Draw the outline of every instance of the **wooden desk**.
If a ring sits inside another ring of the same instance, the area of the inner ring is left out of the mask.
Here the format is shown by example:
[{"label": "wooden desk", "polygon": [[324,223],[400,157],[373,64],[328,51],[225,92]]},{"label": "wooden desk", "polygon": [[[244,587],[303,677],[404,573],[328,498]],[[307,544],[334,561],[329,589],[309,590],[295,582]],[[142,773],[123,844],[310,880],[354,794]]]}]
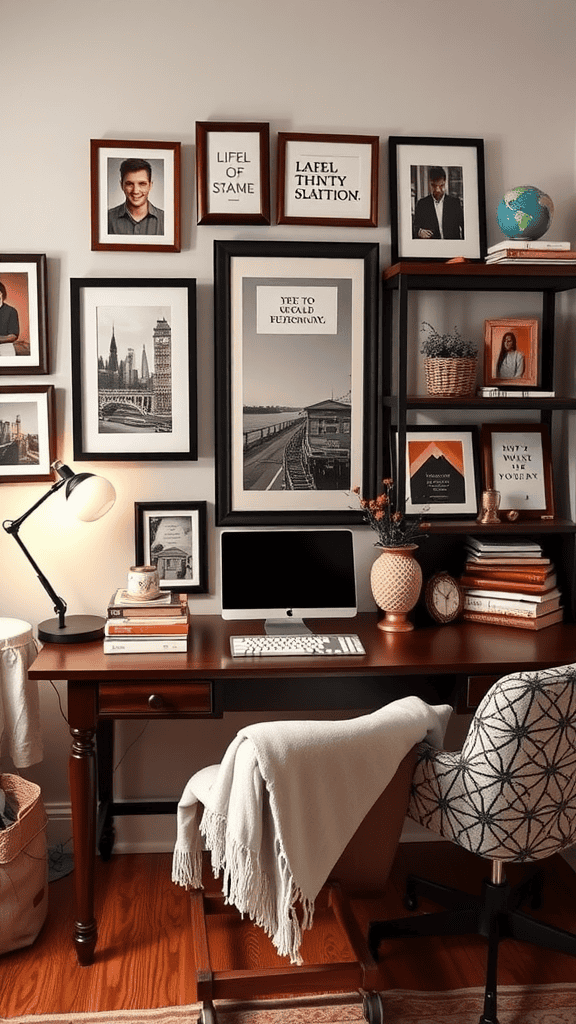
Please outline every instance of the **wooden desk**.
[{"label": "wooden desk", "polygon": [[[471,710],[494,680],[507,673],[576,662],[576,624],[557,625],[538,632],[469,623],[419,629],[396,635],[377,630],[375,614],[362,614],[353,619],[309,622],[314,631],[358,633],[364,645],[367,656],[293,657],[286,659],[232,658],[229,653],[229,635],[259,632],[258,623],[225,622],[218,616],[193,616],[188,653],[184,654],[104,655],[101,642],[72,645],[45,644],[29,671],[30,679],[68,680],[68,718],[72,739],[69,768],[75,859],[75,945],[80,965],[92,964],[97,935],[93,894],[94,865],[97,842],[103,856],[111,855],[113,814],[172,812],[176,802],[114,804],[112,781],[112,732],[114,720],[125,718],[216,718],[229,711],[372,710],[405,695],[416,694],[431,702],[439,700],[457,704],[459,710]],[[99,830],[97,824],[96,738],[98,734]]]}]

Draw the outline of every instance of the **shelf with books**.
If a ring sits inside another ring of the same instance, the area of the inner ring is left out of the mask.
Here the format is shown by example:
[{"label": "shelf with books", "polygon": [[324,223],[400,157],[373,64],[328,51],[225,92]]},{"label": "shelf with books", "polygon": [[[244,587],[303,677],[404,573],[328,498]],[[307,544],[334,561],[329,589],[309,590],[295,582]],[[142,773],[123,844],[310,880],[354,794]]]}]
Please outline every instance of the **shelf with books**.
[{"label": "shelf with books", "polygon": [[[518,414],[513,422],[521,423],[527,410],[551,431],[555,413],[576,411],[576,396],[560,396],[555,389],[555,335],[556,301],[558,294],[576,289],[576,266],[568,264],[503,265],[468,263],[402,261],[385,270],[383,276],[383,341],[381,363],[381,450],[377,453],[383,476],[391,476],[395,479],[397,500],[401,511],[406,490],[406,432],[418,421],[414,415],[420,411],[438,415],[437,422],[446,428],[458,423],[457,415],[460,410],[475,411],[474,424],[495,421],[490,412],[504,410]],[[541,372],[536,393],[525,396],[476,395],[469,397],[453,397],[408,393],[409,368],[415,356],[416,344],[409,332],[412,296],[420,292],[472,292],[539,293],[541,302]],[[461,573],[464,562],[463,542],[465,534],[505,536],[530,535],[542,540],[543,549],[556,564],[567,620],[576,619],[575,583],[576,579],[576,525],[560,513],[553,519],[526,520],[521,517],[512,523],[502,513],[501,522],[488,527],[470,518],[454,518],[432,515],[428,538],[418,549],[425,576],[442,569],[454,574]],[[483,480],[480,489],[489,486]]]}]

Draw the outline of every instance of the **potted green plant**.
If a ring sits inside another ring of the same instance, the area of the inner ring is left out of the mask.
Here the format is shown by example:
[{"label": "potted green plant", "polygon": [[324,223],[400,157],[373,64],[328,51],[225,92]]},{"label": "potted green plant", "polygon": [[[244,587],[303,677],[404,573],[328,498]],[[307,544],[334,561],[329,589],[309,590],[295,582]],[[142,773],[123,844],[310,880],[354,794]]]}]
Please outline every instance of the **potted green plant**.
[{"label": "potted green plant", "polygon": [[421,330],[428,332],[419,350],[426,356],[425,366],[428,393],[433,395],[456,396],[468,396],[474,394],[476,379],[477,355],[477,344],[470,339],[465,338],[457,327],[450,333],[441,333],[428,322],[424,321]]}]

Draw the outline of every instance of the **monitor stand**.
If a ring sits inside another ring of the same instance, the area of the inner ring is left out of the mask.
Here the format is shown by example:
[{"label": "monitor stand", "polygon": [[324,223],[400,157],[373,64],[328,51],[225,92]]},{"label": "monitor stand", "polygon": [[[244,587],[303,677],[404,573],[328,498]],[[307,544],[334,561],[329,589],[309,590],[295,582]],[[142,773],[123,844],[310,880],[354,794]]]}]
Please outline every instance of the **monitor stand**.
[{"label": "monitor stand", "polygon": [[264,623],[264,630],[267,635],[283,635],[312,634],[312,632],[302,619],[298,618],[284,618],[280,619],[266,619]]}]

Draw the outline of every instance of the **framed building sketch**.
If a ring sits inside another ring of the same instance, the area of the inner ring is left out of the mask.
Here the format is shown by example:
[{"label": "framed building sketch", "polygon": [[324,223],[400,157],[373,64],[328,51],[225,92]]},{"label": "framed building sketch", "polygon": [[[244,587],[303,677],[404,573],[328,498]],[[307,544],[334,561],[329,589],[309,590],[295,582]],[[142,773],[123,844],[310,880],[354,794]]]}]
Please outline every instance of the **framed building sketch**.
[{"label": "framed building sketch", "polygon": [[208,569],[206,515],[206,502],[135,502],[135,546],[136,564],[153,565],[158,569],[161,589],[192,593],[206,593],[208,589]]},{"label": "framed building sketch", "polygon": [[196,350],[196,283],[194,279],[105,279],[71,279],[72,383],[74,456],[76,460],[192,460],[197,458]]},{"label": "framed building sketch", "polygon": [[484,155],[483,139],[402,137],[392,136],[389,140],[389,169],[393,263],[400,259],[443,260],[458,257],[481,260],[486,254],[486,229]]},{"label": "framed building sketch", "polygon": [[48,372],[47,263],[46,254],[0,254],[0,375],[44,374]]},{"label": "framed building sketch", "polygon": [[366,227],[375,227],[378,223],[378,195],[379,137],[375,136],[292,133],[278,133],[277,218],[279,223]]},{"label": "framed building sketch", "polygon": [[91,191],[91,246],[92,250],[180,252],[180,142],[166,142],[104,140],[90,140]]},{"label": "framed building sketch", "polygon": [[55,391],[53,385],[0,386],[0,483],[48,481],[54,477],[51,467],[55,457]]},{"label": "framed building sketch", "polygon": [[196,122],[197,209],[197,224],[270,224],[269,124],[265,123],[217,122]]},{"label": "framed building sketch", "polygon": [[300,524],[361,522],[361,513],[352,507],[349,490],[358,484],[366,494],[374,491],[377,335],[378,243],[358,243],[215,241],[216,370],[216,504],[218,525],[294,523]]}]

